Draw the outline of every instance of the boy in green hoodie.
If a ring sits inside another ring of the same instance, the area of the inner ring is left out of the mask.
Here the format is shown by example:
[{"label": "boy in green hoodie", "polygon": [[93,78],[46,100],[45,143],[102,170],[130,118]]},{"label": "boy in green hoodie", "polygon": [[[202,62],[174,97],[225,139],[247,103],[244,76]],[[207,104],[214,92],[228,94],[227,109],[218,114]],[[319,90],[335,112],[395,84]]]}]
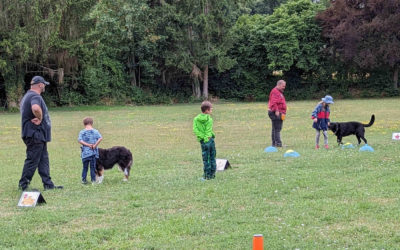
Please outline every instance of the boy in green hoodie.
[{"label": "boy in green hoodie", "polygon": [[216,152],[214,139],[215,135],[213,131],[213,120],[210,115],[212,112],[212,104],[208,101],[204,101],[201,105],[201,109],[202,113],[196,116],[193,121],[193,129],[195,136],[196,134],[197,139],[201,144],[202,156],[204,167],[204,174],[203,178],[207,180],[215,178],[216,166]]}]

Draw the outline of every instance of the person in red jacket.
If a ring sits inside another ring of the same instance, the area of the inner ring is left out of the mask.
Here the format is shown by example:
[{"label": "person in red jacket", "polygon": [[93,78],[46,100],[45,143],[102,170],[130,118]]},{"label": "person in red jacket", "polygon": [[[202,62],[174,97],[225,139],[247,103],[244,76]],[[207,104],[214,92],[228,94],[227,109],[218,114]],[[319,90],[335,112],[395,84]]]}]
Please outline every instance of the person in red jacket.
[{"label": "person in red jacket", "polygon": [[274,147],[282,147],[282,142],[280,136],[280,132],[282,128],[283,122],[285,118],[287,108],[285,98],[283,94],[287,83],[283,80],[278,80],[276,87],[271,90],[269,98],[268,107],[268,116],[270,117],[272,124],[272,133],[271,131],[272,145]]}]

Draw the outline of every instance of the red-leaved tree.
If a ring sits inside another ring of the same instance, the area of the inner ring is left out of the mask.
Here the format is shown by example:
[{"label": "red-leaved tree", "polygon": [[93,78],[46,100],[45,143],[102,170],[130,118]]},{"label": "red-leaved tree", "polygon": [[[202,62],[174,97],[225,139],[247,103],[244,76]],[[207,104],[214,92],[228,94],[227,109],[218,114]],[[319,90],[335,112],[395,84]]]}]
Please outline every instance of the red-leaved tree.
[{"label": "red-leaved tree", "polygon": [[339,58],[347,63],[355,65],[365,70],[369,70],[387,66],[393,73],[394,88],[398,88],[398,78],[400,63],[400,0],[331,0],[330,7],[318,14],[317,18],[320,22],[323,30],[323,35],[328,41],[328,49],[333,51],[332,55]]}]

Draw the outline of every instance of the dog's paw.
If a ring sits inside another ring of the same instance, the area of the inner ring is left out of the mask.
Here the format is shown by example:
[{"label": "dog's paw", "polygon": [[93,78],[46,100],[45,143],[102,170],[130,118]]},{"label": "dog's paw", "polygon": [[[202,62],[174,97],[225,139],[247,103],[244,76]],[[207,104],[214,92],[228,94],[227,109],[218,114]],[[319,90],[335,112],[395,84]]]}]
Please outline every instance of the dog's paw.
[{"label": "dog's paw", "polygon": [[95,181],[99,184],[102,183],[104,178],[104,174],[103,176],[98,176],[97,180]]}]

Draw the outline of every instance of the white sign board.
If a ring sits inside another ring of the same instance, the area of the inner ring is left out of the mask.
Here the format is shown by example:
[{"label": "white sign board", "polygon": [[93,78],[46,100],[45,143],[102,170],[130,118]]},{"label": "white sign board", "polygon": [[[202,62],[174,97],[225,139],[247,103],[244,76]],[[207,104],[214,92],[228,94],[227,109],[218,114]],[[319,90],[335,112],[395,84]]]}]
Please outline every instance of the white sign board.
[{"label": "white sign board", "polygon": [[18,203],[18,207],[34,207],[39,203],[45,203],[45,201],[43,197],[39,191],[24,191],[22,194]]},{"label": "white sign board", "polygon": [[392,134],[392,139],[395,140],[400,140],[400,132],[397,132]]},{"label": "white sign board", "polygon": [[230,165],[230,164],[228,160],[226,159],[216,159],[216,171],[223,171],[231,166]]}]

